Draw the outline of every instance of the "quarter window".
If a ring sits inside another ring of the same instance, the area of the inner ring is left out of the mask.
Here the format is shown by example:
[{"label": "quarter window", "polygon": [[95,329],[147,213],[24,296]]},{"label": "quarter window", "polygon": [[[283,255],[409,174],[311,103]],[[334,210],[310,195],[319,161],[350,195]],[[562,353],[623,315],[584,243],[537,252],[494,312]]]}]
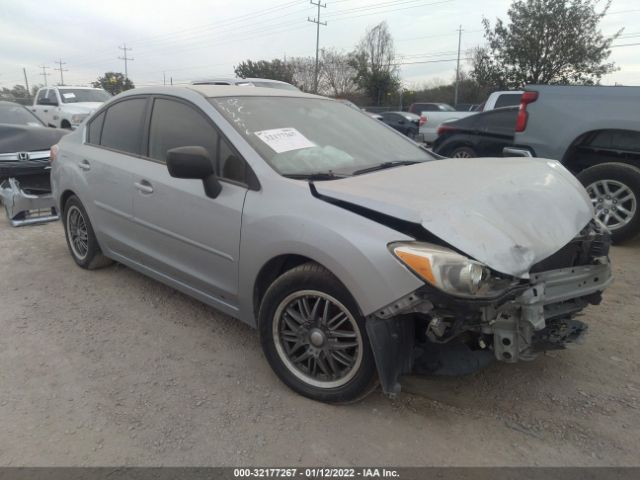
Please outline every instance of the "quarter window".
[{"label": "quarter window", "polygon": [[100,140],[100,145],[117,150],[137,155],[141,154],[141,140],[143,136],[145,116],[146,98],[133,98],[118,102],[112,106],[107,110]]},{"label": "quarter window", "polygon": [[98,145],[100,144],[100,137],[105,116],[105,112],[103,112],[96,117],[97,118],[92,119],[88,127],[87,138],[87,143]]}]

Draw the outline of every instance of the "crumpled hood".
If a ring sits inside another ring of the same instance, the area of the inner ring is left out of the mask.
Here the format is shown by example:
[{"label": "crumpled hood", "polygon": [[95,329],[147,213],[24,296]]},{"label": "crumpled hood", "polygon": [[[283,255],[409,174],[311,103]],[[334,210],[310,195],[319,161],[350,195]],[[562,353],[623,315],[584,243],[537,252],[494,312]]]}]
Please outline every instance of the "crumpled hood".
[{"label": "crumpled hood", "polygon": [[69,130],[48,128],[43,126],[34,126],[7,124],[0,124],[0,153],[10,153],[49,150],[51,146],[57,143],[61,137],[69,133]]},{"label": "crumpled hood", "polygon": [[316,190],[322,195],[354,204],[406,221],[421,224],[425,229],[466,254],[500,272],[522,278],[528,278],[530,268],[564,246],[584,228],[593,216],[593,210],[588,195],[578,180],[557,161],[535,158],[456,158],[403,166],[333,181],[315,182]]}]

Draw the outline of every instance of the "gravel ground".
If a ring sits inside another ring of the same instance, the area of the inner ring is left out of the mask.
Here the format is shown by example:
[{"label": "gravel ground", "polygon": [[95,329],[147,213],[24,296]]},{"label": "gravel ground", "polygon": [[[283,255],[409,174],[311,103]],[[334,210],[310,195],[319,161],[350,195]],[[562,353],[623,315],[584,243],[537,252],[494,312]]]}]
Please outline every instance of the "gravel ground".
[{"label": "gravel ground", "polygon": [[76,267],[68,253],[60,223],[13,229],[0,220],[0,244],[3,254],[0,269],[0,465],[105,465],[347,465],[640,465],[640,336],[638,325],[640,318],[640,241],[612,250],[616,279],[601,306],[588,309],[584,318],[592,326],[585,346],[549,354],[533,362],[513,365],[496,364],[472,376],[453,379],[407,378],[404,385],[407,391],[391,402],[378,392],[352,406],[330,406],[310,401],[289,391],[273,374],[262,356],[256,332],[192,299],[120,265],[89,273]]}]

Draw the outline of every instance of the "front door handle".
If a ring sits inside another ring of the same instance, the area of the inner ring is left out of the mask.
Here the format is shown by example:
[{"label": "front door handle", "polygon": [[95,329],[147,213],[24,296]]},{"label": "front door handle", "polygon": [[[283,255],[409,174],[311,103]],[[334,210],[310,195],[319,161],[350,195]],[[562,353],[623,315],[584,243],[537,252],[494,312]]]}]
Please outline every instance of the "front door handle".
[{"label": "front door handle", "polygon": [[44,109],[45,114],[47,111],[48,113],[48,109]]},{"label": "front door handle", "polygon": [[81,170],[87,171],[91,169],[89,162],[85,159],[83,159],[78,165]]},{"label": "front door handle", "polygon": [[153,188],[151,184],[147,181],[146,180],[142,180],[142,181],[134,183],[135,187],[141,192],[147,194],[153,193]]}]

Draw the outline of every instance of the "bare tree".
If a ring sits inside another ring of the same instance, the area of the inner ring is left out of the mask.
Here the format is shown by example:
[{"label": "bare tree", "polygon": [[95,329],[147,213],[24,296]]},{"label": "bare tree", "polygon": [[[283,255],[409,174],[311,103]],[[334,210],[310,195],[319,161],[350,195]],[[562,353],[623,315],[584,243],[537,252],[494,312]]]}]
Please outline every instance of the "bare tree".
[{"label": "bare tree", "polygon": [[387,23],[384,21],[374,27],[368,29],[357,48],[357,52],[352,59],[352,64],[356,71],[356,82],[376,104],[380,105],[386,95],[395,91],[399,88],[398,70],[395,60],[395,47]]},{"label": "bare tree", "polygon": [[338,51],[334,49],[322,49],[321,54],[321,81],[322,91],[328,95],[336,97],[345,97],[357,90],[358,86],[355,80],[357,72],[352,63],[349,55]]},{"label": "bare tree", "polygon": [[[291,68],[293,72],[293,83],[304,92],[313,92],[315,84],[315,58],[309,57],[294,57],[290,59],[287,59],[287,63]],[[322,77],[320,75],[318,89],[319,87],[319,92],[323,92],[323,84]],[[322,60],[320,60],[320,71],[322,71]]]}]

